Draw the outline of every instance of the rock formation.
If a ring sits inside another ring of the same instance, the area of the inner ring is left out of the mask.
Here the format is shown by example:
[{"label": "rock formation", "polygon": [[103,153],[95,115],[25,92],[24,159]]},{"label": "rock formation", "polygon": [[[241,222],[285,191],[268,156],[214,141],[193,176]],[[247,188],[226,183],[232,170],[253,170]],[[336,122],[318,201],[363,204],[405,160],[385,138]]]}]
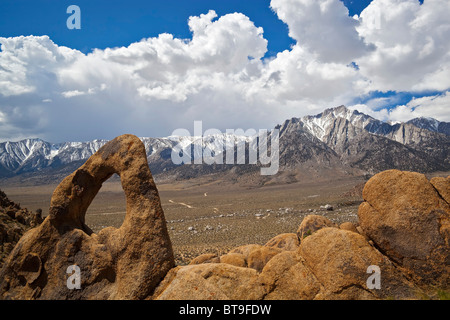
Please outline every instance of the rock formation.
[{"label": "rock formation", "polygon": [[318,230],[325,227],[336,227],[336,225],[326,217],[317,215],[309,215],[304,218],[299,227],[297,231],[297,234],[299,242],[300,242],[305,238],[311,235]]},{"label": "rock formation", "polygon": [[360,226],[345,222],[339,227],[323,216],[313,215],[305,217],[298,229],[297,234],[284,234],[276,236],[263,246],[255,244],[242,246],[232,250],[217,261],[208,256],[196,260],[197,265],[181,266],[172,269],[155,291],[152,299],[347,299],[411,299],[436,298],[440,292],[448,292],[450,288],[449,280],[450,254],[449,246],[450,214],[448,200],[450,178],[434,178],[429,182],[423,174],[390,170],[374,176],[364,187],[364,201],[359,210]]},{"label": "rock formation", "polygon": [[265,244],[265,246],[277,248],[284,250],[293,251],[297,250],[298,246],[299,246],[299,242],[297,234],[293,233],[285,233],[276,236],[270,240]]},{"label": "rock formation", "polygon": [[[264,245],[251,244],[238,247],[221,256],[206,254],[196,257],[187,266],[175,266],[173,254],[157,190],[148,167],[144,147],[138,138],[125,134],[106,144],[81,167],[62,181],[53,194],[49,215],[42,224],[27,232],[12,251],[0,273],[0,297],[4,299],[195,299],[235,299],[251,300],[274,299],[406,299],[437,298],[437,291],[449,292],[450,258],[449,241],[450,227],[449,187],[450,177],[428,179],[422,174],[392,170],[375,175],[367,182],[363,192],[364,201],[359,208],[359,224],[343,223],[339,226],[322,216],[314,215],[306,216],[296,232],[277,235]],[[104,181],[114,173],[119,173],[127,200],[127,213],[122,226],[118,229],[108,227],[95,234],[84,223],[85,212]],[[81,289],[69,289],[67,268],[74,265],[80,269]]]},{"label": "rock formation", "polygon": [[[369,299],[394,297],[398,299],[414,297],[414,287],[392,264],[389,260],[367,242],[364,237],[354,232],[335,228],[325,227],[304,240],[299,249],[298,254],[304,259],[304,263],[316,278],[321,288],[314,299]],[[370,266],[377,266],[380,270],[380,278],[383,285],[378,289],[368,287],[367,282],[370,275],[367,271]]]},{"label": "rock formation", "polygon": [[[325,227],[305,239],[296,250],[276,249],[276,251],[262,250],[264,246],[246,247],[247,267],[234,262],[243,260],[244,254],[235,251],[227,254],[228,259],[220,259],[220,263],[208,263],[176,267],[172,269],[155,291],[153,299],[265,299],[385,299],[390,298],[403,299],[418,298],[418,289],[393,265],[391,261],[368,243],[365,238],[357,233],[332,227]],[[367,280],[371,274],[367,272],[368,266],[377,265],[381,272],[383,284],[380,289],[371,289],[367,287]],[[259,264],[253,265],[249,262],[252,256],[258,257]],[[238,259],[235,255],[243,256]]]},{"label": "rock formation", "polygon": [[1,268],[5,260],[16,244],[25,232],[27,230],[38,225],[42,222],[42,210],[39,209],[35,212],[31,212],[24,208],[21,208],[19,204],[9,200],[5,193],[0,190],[0,268]]},{"label": "rock formation", "polygon": [[401,267],[403,271],[416,282],[422,285],[450,286],[450,251],[449,247],[450,235],[450,209],[449,202],[450,178],[434,178],[429,181],[423,174],[391,170],[377,174],[366,183],[363,192],[364,202],[360,205],[358,213],[360,225],[363,231],[374,243],[379,250]]},{"label": "rock formation", "polygon": [[[48,216],[41,225],[28,231],[20,240],[6,261],[0,273],[0,296],[5,299],[142,299],[148,296],[174,265],[174,257],[158,192],[149,169],[144,145],[137,137],[130,135],[122,135],[107,143],[93,155],[77,170],[63,180],[54,191]],[[115,173],[120,176],[127,203],[127,212],[122,226],[118,229],[111,227],[105,228],[97,234],[93,233],[84,222],[86,210],[104,182]],[[67,273],[68,267],[78,265],[82,289],[70,289],[67,284],[72,274]]]}]

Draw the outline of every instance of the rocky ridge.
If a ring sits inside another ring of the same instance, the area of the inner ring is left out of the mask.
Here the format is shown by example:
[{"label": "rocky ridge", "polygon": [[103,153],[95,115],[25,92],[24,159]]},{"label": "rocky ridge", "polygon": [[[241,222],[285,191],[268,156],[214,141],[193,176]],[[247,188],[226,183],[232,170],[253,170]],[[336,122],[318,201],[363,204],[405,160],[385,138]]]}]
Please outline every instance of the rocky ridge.
[{"label": "rocky ridge", "polygon": [[20,204],[14,202],[8,199],[8,198],[4,192],[0,190],[0,268],[16,244],[25,232],[29,229],[38,226],[42,221],[42,210],[38,210],[37,212],[31,212],[24,208],[21,208]]},{"label": "rocky ridge", "polygon": [[372,174],[388,169],[394,169],[424,172],[447,170],[450,166],[450,141],[448,123],[428,118],[417,118],[404,123],[397,123],[393,124],[381,121],[356,110],[351,110],[342,105],[338,107],[327,109],[323,112],[314,116],[307,116],[297,119],[287,120],[300,122],[305,130],[316,137],[335,152],[343,164],[363,169]]}]

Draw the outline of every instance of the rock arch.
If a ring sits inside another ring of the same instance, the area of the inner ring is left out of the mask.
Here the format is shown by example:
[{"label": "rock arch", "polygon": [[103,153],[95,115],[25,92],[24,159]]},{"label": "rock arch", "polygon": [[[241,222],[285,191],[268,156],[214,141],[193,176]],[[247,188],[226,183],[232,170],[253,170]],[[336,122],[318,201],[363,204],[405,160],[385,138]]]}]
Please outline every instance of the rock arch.
[{"label": "rock arch", "polygon": [[[171,242],[167,230],[166,223],[158,192],[149,169],[144,145],[137,136],[126,134],[112,140],[106,144],[93,155],[78,169],[63,180],[55,190],[52,196],[49,215],[40,226],[31,230],[24,235],[8,258],[0,274],[0,294],[3,298],[28,299],[38,298],[51,299],[139,299],[147,297],[166,274],[175,265]],[[85,224],[86,211],[104,182],[115,173],[119,174],[126,199],[126,216],[120,228],[107,227],[96,234]],[[66,283],[69,275],[65,273],[69,265],[78,265],[81,271],[81,290],[68,289]],[[38,267],[29,268],[30,261]]]}]

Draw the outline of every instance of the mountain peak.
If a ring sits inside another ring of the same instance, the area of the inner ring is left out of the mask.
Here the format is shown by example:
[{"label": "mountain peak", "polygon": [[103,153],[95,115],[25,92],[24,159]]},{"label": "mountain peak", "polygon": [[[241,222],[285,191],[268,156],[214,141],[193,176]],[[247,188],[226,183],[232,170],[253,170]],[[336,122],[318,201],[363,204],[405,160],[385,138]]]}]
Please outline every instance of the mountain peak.
[{"label": "mountain peak", "polygon": [[301,119],[305,126],[311,133],[322,141],[327,141],[327,135],[329,132],[330,126],[334,126],[334,120],[341,118],[347,121],[352,125],[358,128],[367,129],[365,128],[374,124],[374,123],[381,124],[381,121],[375,119],[370,116],[360,112],[356,110],[350,109],[343,105],[340,106],[326,109],[321,113],[314,116],[306,116]]},{"label": "mountain peak", "polygon": [[343,114],[354,113],[354,110],[351,110],[344,105],[340,105],[340,106],[332,108],[326,109],[327,110],[331,111],[333,114],[338,115]]},{"label": "mountain peak", "polygon": [[[367,171],[388,168],[431,171],[436,170],[448,170],[450,166],[448,154],[450,143],[450,123],[438,121],[432,118],[417,118],[404,123],[383,122],[361,112],[342,106],[326,109],[320,114],[288,119],[275,128],[279,130],[280,144],[280,164],[286,167],[299,168],[306,163],[316,164],[320,167],[336,168],[340,165],[360,168]],[[107,140],[99,139],[83,142],[66,142],[54,144],[35,138],[12,142],[0,142],[0,177],[10,177],[24,173],[34,173],[45,169],[48,173],[55,169],[70,168],[87,159],[105,144]],[[170,160],[173,147],[178,144],[184,148],[192,144],[198,144],[199,137],[178,137],[154,138],[141,138],[145,146],[149,163],[154,173],[166,172],[178,168]],[[222,154],[224,143],[228,146],[240,141],[250,144],[251,137],[225,134],[203,137],[202,142],[203,149],[212,154]],[[194,174],[189,166],[181,169],[188,176],[212,171],[211,166]]]},{"label": "mountain peak", "polygon": [[440,122],[437,120],[433,118],[429,117],[420,117],[409,120],[407,123],[412,124],[417,127],[433,131],[438,132]]}]

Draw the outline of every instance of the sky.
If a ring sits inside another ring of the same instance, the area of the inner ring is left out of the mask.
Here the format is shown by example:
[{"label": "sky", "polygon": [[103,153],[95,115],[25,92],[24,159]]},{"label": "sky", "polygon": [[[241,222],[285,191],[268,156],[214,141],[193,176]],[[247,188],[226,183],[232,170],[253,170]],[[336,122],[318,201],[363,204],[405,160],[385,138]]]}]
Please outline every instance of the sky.
[{"label": "sky", "polygon": [[[53,142],[110,139],[121,134],[130,133],[143,137],[164,137],[181,128],[193,131],[194,121],[203,120],[203,129],[260,129],[271,128],[287,119],[320,113],[327,108],[344,105],[385,121],[406,121],[416,117],[432,117],[442,121],[450,121],[450,0],[214,0],[157,1],[77,0],[1,0],[0,5],[0,141],[13,141],[34,137]],[[67,10],[70,5],[78,6],[80,13]],[[80,28],[68,28],[77,21]]]}]

